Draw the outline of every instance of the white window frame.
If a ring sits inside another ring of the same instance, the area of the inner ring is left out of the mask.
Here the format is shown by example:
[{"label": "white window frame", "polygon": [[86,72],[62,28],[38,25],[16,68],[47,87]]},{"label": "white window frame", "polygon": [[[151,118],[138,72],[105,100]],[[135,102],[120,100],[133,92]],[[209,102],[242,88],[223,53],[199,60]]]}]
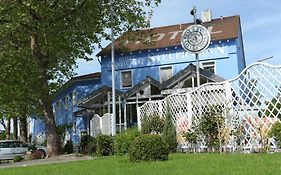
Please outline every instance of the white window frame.
[{"label": "white window frame", "polygon": [[[125,89],[133,87],[133,71],[131,70],[124,70],[120,72],[120,87],[121,89]],[[129,86],[123,87],[122,77],[122,73],[124,73],[125,72],[131,72],[131,86]]]},{"label": "white window frame", "polygon": [[212,61],[203,61],[201,62],[201,66],[199,66],[203,68],[201,69],[205,69],[205,67],[209,67],[210,66],[205,66],[202,64],[207,63],[213,63],[214,67],[214,74],[216,74],[216,61],[214,60],[210,60]]},{"label": "white window frame", "polygon": [[160,66],[159,69],[159,77],[160,83],[164,82],[162,81],[161,70],[164,68],[171,68],[171,78],[173,75],[173,65],[170,65],[166,66]]}]

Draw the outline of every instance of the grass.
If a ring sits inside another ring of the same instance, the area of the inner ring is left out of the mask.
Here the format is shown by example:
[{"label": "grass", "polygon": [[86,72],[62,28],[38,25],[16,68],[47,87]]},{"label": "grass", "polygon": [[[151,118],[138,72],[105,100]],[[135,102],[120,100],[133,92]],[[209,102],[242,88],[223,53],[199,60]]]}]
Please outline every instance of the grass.
[{"label": "grass", "polygon": [[213,175],[243,175],[247,174],[256,175],[266,175],[281,174],[281,154],[225,154],[221,155],[217,154],[171,154],[168,161],[162,162],[147,162],[133,163],[129,162],[128,157],[108,157],[85,161],[66,163],[24,167],[5,169],[0,169],[0,174],[3,175],[104,175],[102,174],[113,175],[206,175],[204,174]]}]

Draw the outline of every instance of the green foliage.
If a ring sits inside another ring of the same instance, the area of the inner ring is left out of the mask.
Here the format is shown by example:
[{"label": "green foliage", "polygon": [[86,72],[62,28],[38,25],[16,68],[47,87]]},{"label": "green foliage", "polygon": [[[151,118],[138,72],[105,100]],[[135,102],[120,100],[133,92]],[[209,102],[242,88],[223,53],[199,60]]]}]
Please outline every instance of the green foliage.
[{"label": "green foliage", "polygon": [[149,120],[147,116],[146,115],[143,119],[142,123],[141,130],[143,134],[148,134],[155,133],[159,134],[163,132],[163,128],[165,120],[159,116],[157,115],[152,115],[154,116],[150,116]]},{"label": "green foliage", "polygon": [[68,142],[64,145],[63,149],[64,153],[70,154],[73,153],[73,142],[71,140],[67,141]]},{"label": "green foliage", "polygon": [[185,140],[189,143],[193,145],[197,144],[198,140],[199,134],[197,130],[190,130],[190,128],[187,132],[183,133],[183,137],[185,137]]},{"label": "green foliage", "polygon": [[63,143],[65,138],[66,133],[68,129],[71,129],[73,124],[71,123],[69,124],[65,124],[57,126],[57,129],[58,133],[61,143]]},{"label": "green foliage", "polygon": [[199,129],[205,137],[205,139],[207,146],[210,150],[210,148],[218,147],[219,145],[219,135],[220,129],[224,127],[224,119],[222,115],[223,111],[221,106],[210,106],[207,108],[207,112],[202,116],[201,117],[199,125]]},{"label": "green foliage", "polygon": [[167,144],[160,135],[158,135],[144,134],[137,137],[132,143],[130,147],[129,152],[130,161],[151,161],[160,160],[165,161],[163,160],[168,160],[169,150],[169,148]]},{"label": "green foliage", "polygon": [[24,159],[20,156],[16,156],[13,158],[13,162],[19,162],[23,160]]},{"label": "green foliage", "polygon": [[104,135],[99,135],[98,137],[97,135],[96,142],[96,151],[97,155],[102,156],[106,156],[113,155],[114,153],[114,140],[112,136]]},{"label": "green foliage", "polygon": [[271,137],[275,137],[275,138],[277,141],[278,147],[281,147],[281,123],[278,122],[274,124],[271,129],[269,133],[270,138]]},{"label": "green foliage", "polygon": [[116,135],[114,143],[115,153],[120,156],[127,154],[129,150],[130,146],[132,142],[136,137],[140,135],[140,133],[137,128],[129,128],[124,132],[117,135]]},{"label": "green foliage", "polygon": [[0,140],[5,140],[6,139],[6,135],[4,130],[2,131],[0,131]]},{"label": "green foliage", "polygon": [[176,150],[177,144],[176,129],[172,119],[172,115],[169,107],[168,105],[165,118],[165,122],[163,128],[162,136],[164,141],[168,144],[169,148],[169,151],[174,152]]},{"label": "green foliage", "polygon": [[84,154],[91,154],[95,152],[95,139],[89,135],[82,135],[81,138],[80,144],[81,152]]}]

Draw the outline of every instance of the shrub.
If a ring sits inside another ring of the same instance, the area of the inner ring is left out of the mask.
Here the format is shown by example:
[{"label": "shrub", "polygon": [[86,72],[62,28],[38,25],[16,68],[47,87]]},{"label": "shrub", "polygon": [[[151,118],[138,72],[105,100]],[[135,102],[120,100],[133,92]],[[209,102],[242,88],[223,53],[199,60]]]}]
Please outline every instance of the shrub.
[{"label": "shrub", "polygon": [[24,159],[20,156],[15,156],[13,159],[14,162],[19,162],[23,160]]},{"label": "shrub", "polygon": [[222,115],[222,107],[220,106],[209,106],[208,108],[207,106],[207,111],[204,116],[201,117],[199,127],[200,130],[205,137],[205,141],[208,148],[214,148],[219,147],[220,141],[219,135],[221,127],[222,128],[224,128],[224,119]]},{"label": "shrub", "polygon": [[142,124],[142,133],[145,134],[150,134],[154,132],[158,134],[162,133],[164,124],[164,119],[163,119],[159,116],[157,115],[153,115],[155,116],[151,116],[148,120],[148,118],[146,115],[143,119]]},{"label": "shrub", "polygon": [[131,128],[126,131],[117,135],[116,136],[114,143],[115,153],[120,156],[127,154],[129,150],[129,148],[132,142],[136,137],[140,135],[140,133],[137,128]]},{"label": "shrub", "polygon": [[185,141],[187,141],[189,143],[193,146],[195,146],[197,143],[199,135],[198,136],[198,132],[199,131],[195,130],[188,129],[188,131],[184,133],[183,132],[183,137],[185,137]]},{"label": "shrub", "polygon": [[130,161],[151,161],[160,160],[165,161],[163,160],[168,160],[168,157],[169,151],[167,143],[164,141],[160,135],[159,135],[143,134],[145,135],[141,135],[136,138],[135,138],[130,147],[129,152]]},{"label": "shrub", "polygon": [[102,156],[104,156],[113,155],[114,151],[113,146],[114,148],[114,141],[112,136],[104,135],[99,135],[98,137],[97,135],[96,142],[96,149],[97,155]]},{"label": "shrub", "polygon": [[85,135],[81,136],[80,146],[81,150],[81,152],[84,154],[90,154],[92,153],[91,148],[94,142],[94,138],[89,135]]},{"label": "shrub", "polygon": [[64,153],[70,154],[73,153],[73,142],[70,140],[69,139],[65,145],[64,145],[63,149]]},{"label": "shrub", "polygon": [[176,129],[172,120],[172,115],[170,111],[169,106],[167,108],[166,118],[165,116],[165,122],[164,124],[162,136],[164,140],[168,145],[169,146],[169,150],[170,152],[174,152],[176,150],[177,144]]},{"label": "shrub", "polygon": [[281,146],[281,123],[278,122],[274,124],[271,129],[269,133],[270,138],[271,137],[276,137],[274,138],[278,141],[277,142],[279,149]]}]

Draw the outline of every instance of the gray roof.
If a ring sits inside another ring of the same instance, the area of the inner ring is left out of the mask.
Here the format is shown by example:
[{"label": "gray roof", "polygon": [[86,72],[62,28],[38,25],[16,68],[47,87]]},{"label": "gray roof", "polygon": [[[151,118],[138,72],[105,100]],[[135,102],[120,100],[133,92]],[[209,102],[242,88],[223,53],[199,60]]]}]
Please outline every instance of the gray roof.
[{"label": "gray roof", "polygon": [[129,90],[123,94],[123,97],[127,98],[128,97],[129,97],[135,93],[145,85],[149,83],[150,84],[152,84],[160,89],[160,82],[156,80],[149,76],[147,76],[147,77],[137,84],[135,85]]},{"label": "gray roof", "polygon": [[[161,84],[161,89],[167,89],[171,88],[177,84],[177,83],[186,79],[186,77],[188,77],[194,74],[196,74],[196,66],[192,64],[189,64],[186,68],[182,70],[175,75],[170,78]],[[204,77],[212,81],[217,82],[221,82],[225,80],[221,77],[207,70],[200,68],[200,77]]]}]

